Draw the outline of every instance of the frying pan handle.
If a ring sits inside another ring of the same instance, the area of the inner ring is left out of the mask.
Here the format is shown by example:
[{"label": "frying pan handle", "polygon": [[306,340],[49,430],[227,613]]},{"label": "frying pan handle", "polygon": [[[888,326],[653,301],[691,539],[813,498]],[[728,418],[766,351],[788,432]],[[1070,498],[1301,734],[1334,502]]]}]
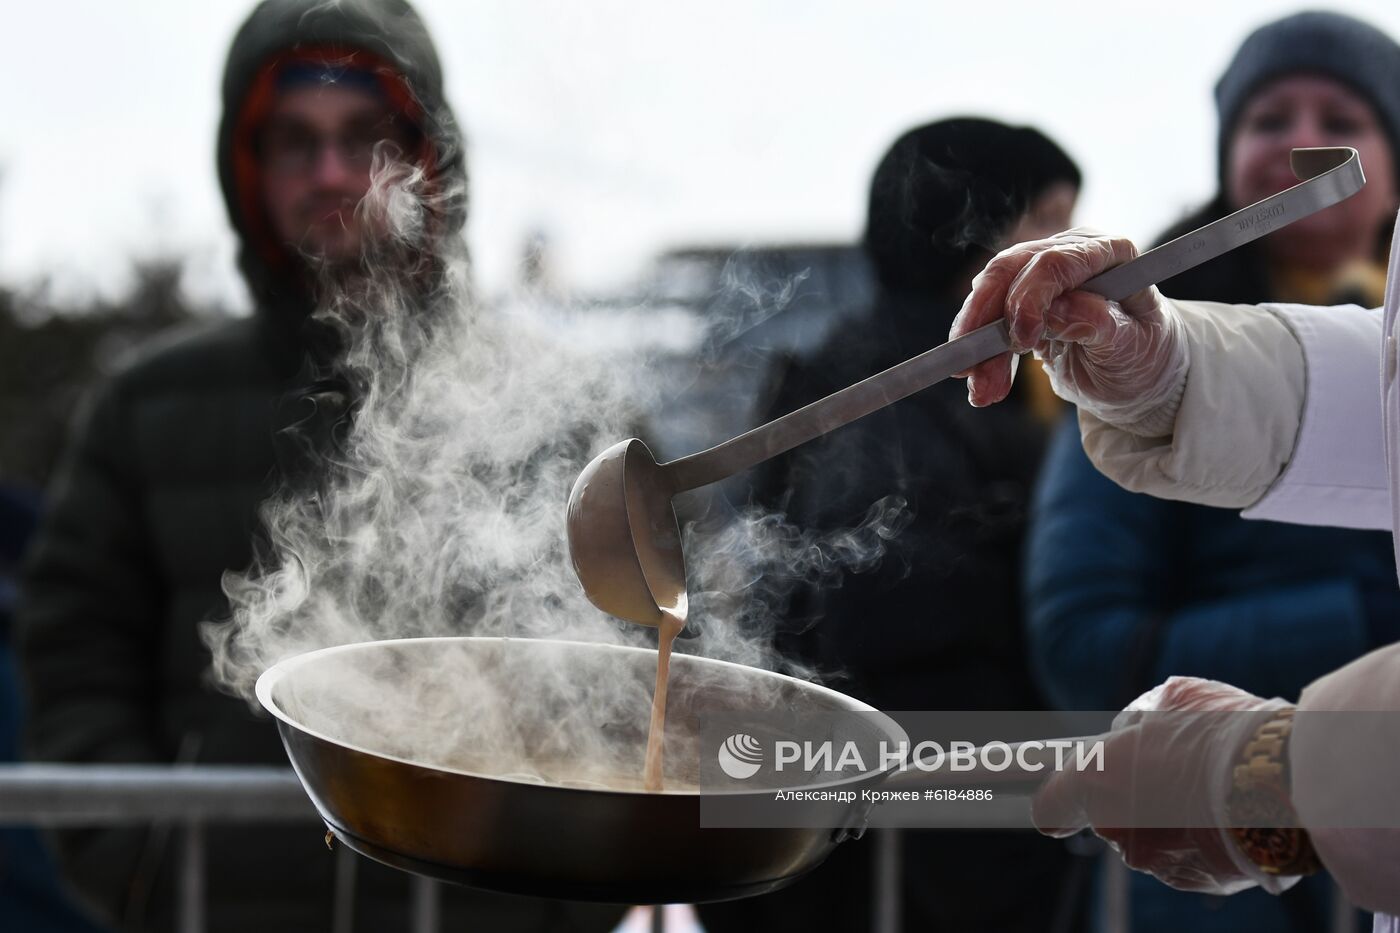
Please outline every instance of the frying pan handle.
[{"label": "frying pan handle", "polygon": [[1032,796],[1055,771],[1057,754],[1068,763],[1073,763],[1081,745],[1102,742],[1102,737],[1089,736],[1056,740],[1057,745],[1062,742],[1070,744],[1071,748],[1051,748],[1042,742],[1006,743],[1011,752],[1007,768],[992,770],[983,765],[984,757],[980,748],[974,755],[975,767],[964,770],[951,770],[945,763],[935,770],[926,771],[913,766],[891,774],[879,787],[883,790],[972,789],[983,788],[1014,796]]}]

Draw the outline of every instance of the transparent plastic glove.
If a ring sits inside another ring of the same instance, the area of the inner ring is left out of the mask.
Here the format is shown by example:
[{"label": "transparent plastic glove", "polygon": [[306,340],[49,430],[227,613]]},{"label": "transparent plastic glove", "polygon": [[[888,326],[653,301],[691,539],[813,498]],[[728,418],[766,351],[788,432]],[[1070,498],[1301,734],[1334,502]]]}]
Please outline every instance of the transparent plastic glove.
[{"label": "transparent plastic glove", "polygon": [[[1084,230],[1071,230],[1050,238],[1018,244],[998,254],[974,280],[973,287],[952,327],[950,338],[1005,317],[1008,322],[1012,345],[1017,352],[1033,352],[1041,359],[1058,395],[1106,421],[1129,430],[1177,400],[1184,386],[1188,360],[1187,342],[1175,308],[1152,287],[1118,303],[1078,289],[1080,284],[1137,256],[1137,249],[1128,239],[1096,235]],[[1002,400],[1009,392],[1015,368],[1014,355],[1006,354],[975,366],[969,373],[969,401],[979,408]],[[1170,421],[1156,427],[1170,429]]]},{"label": "transparent plastic glove", "polygon": [[[1131,868],[1149,873],[1174,888],[1202,893],[1230,894],[1258,884],[1277,894],[1298,880],[1266,875],[1245,856],[1227,831],[1226,802],[1238,758],[1248,740],[1272,711],[1289,705],[1280,700],[1265,700],[1221,682],[1175,676],[1137,699],[1116,717],[1105,744],[1104,771],[1057,771],[1032,800],[1032,815],[1038,829],[1052,836],[1067,836],[1087,827],[1106,840]],[[1171,814],[1179,825],[1162,825],[1161,814]],[[1176,710],[1183,715],[1151,715]]]}]

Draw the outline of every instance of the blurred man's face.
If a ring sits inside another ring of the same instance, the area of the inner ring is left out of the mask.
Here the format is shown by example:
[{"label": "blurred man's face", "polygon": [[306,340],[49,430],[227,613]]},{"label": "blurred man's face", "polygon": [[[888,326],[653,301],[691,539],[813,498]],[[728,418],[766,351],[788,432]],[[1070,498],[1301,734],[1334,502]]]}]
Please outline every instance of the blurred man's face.
[{"label": "blurred man's face", "polygon": [[353,259],[359,255],[362,233],[355,209],[370,187],[370,170],[376,144],[387,139],[404,152],[406,130],[387,105],[366,91],[331,84],[288,91],[277,100],[265,126],[261,146],[265,208],[276,235],[295,251],[335,262]]}]

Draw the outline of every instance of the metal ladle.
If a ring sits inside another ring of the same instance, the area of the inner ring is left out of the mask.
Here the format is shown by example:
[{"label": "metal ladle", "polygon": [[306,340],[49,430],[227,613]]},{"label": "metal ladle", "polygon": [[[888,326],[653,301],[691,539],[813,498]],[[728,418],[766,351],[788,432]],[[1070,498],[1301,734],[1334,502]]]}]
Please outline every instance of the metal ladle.
[{"label": "metal ladle", "polygon": [[[607,449],[586,466],[572,488],[567,509],[568,542],[575,570],[589,600],[606,613],[645,625],[660,626],[665,613],[683,618],[687,607],[686,575],[680,532],[671,502],[673,495],[727,478],[1011,349],[1004,320],[979,328],[818,401],[705,451],[659,465],[643,441],[632,437]],[[1365,182],[1357,151],[1349,147],[1292,150],[1291,168],[1301,183],[1147,252],[1086,282],[1081,288],[1118,302],[1152,285],[1343,200],[1358,191]]]}]

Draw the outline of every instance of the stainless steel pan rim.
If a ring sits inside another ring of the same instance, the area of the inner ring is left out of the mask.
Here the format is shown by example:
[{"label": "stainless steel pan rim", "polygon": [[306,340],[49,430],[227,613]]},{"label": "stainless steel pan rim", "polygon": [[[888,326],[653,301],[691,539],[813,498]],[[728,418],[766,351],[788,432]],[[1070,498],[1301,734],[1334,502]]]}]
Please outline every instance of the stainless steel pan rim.
[{"label": "stainless steel pan rim", "polygon": [[[312,650],[279,661],[259,676],[255,686],[255,694],[261,706],[288,727],[325,742],[366,755],[429,771],[531,787],[547,787],[552,790],[591,794],[699,797],[702,792],[692,790],[664,790],[656,792],[565,785],[547,782],[527,781],[512,777],[448,767],[394,755],[329,736],[291,717],[277,702],[275,696],[278,685],[300,669],[334,655],[359,651],[388,649],[400,645],[486,643],[540,642],[554,646],[655,655],[655,649],[611,643],[548,639],[515,638],[506,636],[431,636],[359,642]],[[867,714],[879,720],[886,731],[907,745],[907,733],[890,717],[868,704],[829,688],[783,674],[726,661],[698,656],[676,656],[693,658],[695,663],[740,672],[741,676],[767,678],[790,683],[800,690],[824,697],[850,711]],[[801,785],[804,790],[828,789],[877,777],[895,769],[891,766],[848,775],[838,780]],[[707,789],[702,793],[707,796],[738,795],[773,792],[774,788],[737,790]]]}]

